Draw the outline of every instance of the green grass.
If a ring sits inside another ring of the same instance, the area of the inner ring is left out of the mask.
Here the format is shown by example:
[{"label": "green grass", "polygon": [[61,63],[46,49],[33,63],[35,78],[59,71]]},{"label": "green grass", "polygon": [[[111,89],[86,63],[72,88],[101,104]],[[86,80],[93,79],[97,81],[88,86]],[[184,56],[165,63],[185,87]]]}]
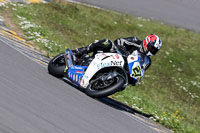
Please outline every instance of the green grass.
[{"label": "green grass", "polygon": [[[112,97],[134,108],[146,113],[153,114],[154,116],[154,120],[176,132],[200,132],[200,100],[199,96],[200,92],[200,57],[199,46],[200,34],[187,30],[175,27],[151,20],[113,12],[74,4],[66,4],[62,3],[32,4],[21,6],[10,5],[11,8],[2,8],[0,13],[7,11],[11,12],[13,16],[12,20],[14,21],[17,26],[21,28],[26,36],[43,50],[47,51],[47,55],[52,56],[62,52],[67,48],[73,49],[77,47],[88,45],[96,40],[107,38],[113,40],[117,38],[133,36],[137,36],[141,39],[152,33],[159,35],[163,42],[163,46],[158,54],[154,57],[152,57],[152,64],[150,68],[146,73],[142,83],[139,85],[131,87],[127,87],[124,91],[113,95]],[[25,29],[22,28],[23,24],[19,25],[23,18],[30,22],[33,26],[29,28]]]}]

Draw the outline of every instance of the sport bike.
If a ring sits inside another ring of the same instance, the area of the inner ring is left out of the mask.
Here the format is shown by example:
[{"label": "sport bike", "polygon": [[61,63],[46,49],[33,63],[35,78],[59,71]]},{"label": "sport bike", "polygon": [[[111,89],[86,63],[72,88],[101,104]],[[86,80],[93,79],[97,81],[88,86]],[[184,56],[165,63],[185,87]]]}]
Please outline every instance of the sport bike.
[{"label": "sport bike", "polygon": [[70,83],[78,87],[79,89],[84,90],[85,93],[91,97],[98,98],[105,97],[115,93],[116,92],[121,91],[125,89],[127,85],[136,85],[143,77],[145,71],[151,62],[148,56],[143,55],[136,50],[132,52],[132,53],[128,55],[124,55],[119,51],[116,46],[116,52],[112,53],[113,52],[94,52],[93,55],[86,54],[79,58],[75,57],[73,52],[69,48],[65,52],[58,55],[51,59],[48,65],[48,70],[50,74],[56,77],[61,78],[67,79]]}]

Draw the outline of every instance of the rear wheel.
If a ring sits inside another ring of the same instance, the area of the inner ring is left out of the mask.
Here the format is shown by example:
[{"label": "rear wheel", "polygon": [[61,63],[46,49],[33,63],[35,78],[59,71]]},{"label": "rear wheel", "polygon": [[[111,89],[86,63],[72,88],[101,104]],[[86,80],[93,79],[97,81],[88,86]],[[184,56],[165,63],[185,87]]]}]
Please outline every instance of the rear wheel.
[{"label": "rear wheel", "polygon": [[64,76],[65,62],[64,53],[62,53],[56,56],[52,59],[50,61],[48,65],[48,70],[50,74],[54,76],[60,78],[58,77],[63,77]]},{"label": "rear wheel", "polygon": [[125,83],[125,81],[122,75],[120,74],[112,73],[114,72],[110,71],[105,73],[98,73],[97,76],[90,81],[90,85],[88,87],[85,92],[86,94],[92,97],[97,98],[105,97],[115,93],[116,92],[122,90]]}]

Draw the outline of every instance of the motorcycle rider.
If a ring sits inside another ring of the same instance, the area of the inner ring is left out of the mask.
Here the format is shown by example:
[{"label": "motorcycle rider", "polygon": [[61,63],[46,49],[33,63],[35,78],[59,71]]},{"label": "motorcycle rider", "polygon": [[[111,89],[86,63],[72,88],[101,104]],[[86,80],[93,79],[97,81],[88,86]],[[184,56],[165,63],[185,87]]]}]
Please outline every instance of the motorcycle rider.
[{"label": "motorcycle rider", "polygon": [[121,38],[117,39],[113,42],[107,39],[100,40],[90,44],[89,46],[78,48],[75,50],[72,51],[75,52],[75,56],[77,57],[81,57],[83,54],[87,54],[87,53],[100,51],[107,52],[114,52],[115,50],[115,45],[123,55],[128,55],[132,53],[132,52],[136,50],[142,54],[142,55],[146,55],[149,59],[150,63],[145,66],[144,70],[147,70],[151,64],[151,62],[150,57],[156,54],[160,49],[162,45],[162,41],[161,40],[157,35],[153,34],[146,36],[145,39],[143,41],[136,37],[135,36],[126,38]]},{"label": "motorcycle rider", "polygon": [[[136,37],[135,36],[126,38],[119,38],[115,40],[113,42],[107,39],[100,40],[93,43],[85,47],[74,49],[76,50],[72,50],[75,56],[74,60],[77,62],[78,62],[82,55],[87,54],[91,52],[95,53],[99,51],[108,52],[115,52],[118,50],[121,52],[122,56],[128,57],[128,55],[133,54],[135,54],[136,50],[140,53],[139,57],[140,61],[140,66],[141,66],[140,70],[138,68],[134,68],[138,70],[134,70],[132,69],[133,72],[128,77],[128,83],[131,85],[135,85],[140,81],[142,81],[144,73],[150,66],[151,65],[151,61],[150,57],[156,54],[160,49],[162,45],[162,41],[161,40],[157,35],[153,34],[146,36],[145,39],[143,41]],[[135,71],[139,71],[141,72],[141,75],[139,76],[137,81],[136,82],[134,78],[132,78]],[[125,65],[124,70],[128,73],[130,72],[128,65]]]}]

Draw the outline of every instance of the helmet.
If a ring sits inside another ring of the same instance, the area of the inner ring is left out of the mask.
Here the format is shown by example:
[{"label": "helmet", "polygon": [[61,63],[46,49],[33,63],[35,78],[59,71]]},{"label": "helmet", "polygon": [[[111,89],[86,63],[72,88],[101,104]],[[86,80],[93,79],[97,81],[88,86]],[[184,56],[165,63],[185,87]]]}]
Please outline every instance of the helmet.
[{"label": "helmet", "polygon": [[144,52],[147,56],[152,56],[156,54],[160,49],[162,45],[162,42],[158,36],[154,34],[150,34],[152,35],[147,36],[142,43],[142,48]]}]

